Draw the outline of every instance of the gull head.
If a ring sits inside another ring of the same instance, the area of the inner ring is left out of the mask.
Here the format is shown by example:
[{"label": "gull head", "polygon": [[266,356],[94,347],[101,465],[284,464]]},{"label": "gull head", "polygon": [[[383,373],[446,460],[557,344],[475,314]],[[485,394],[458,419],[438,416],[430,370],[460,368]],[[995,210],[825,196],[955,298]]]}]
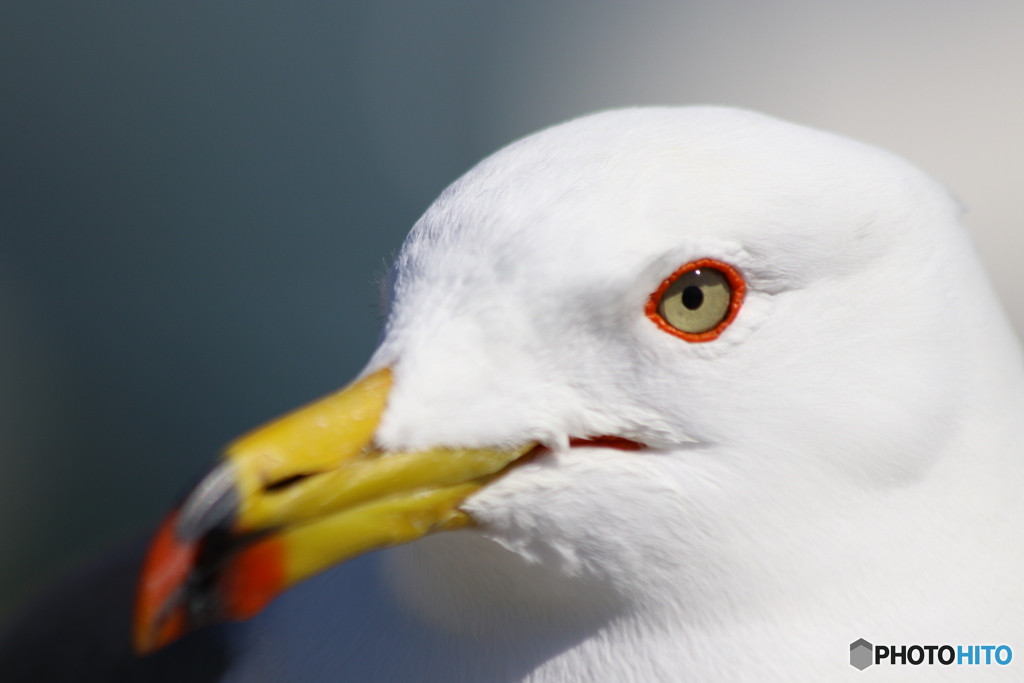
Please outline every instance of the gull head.
[{"label": "gull head", "polygon": [[[715,627],[750,614],[842,609],[855,620],[937,562],[969,573],[972,559],[947,550],[905,551],[915,538],[938,538],[963,521],[965,508],[984,515],[1004,464],[990,445],[1010,432],[978,427],[1005,424],[1006,406],[1021,404],[1020,354],[959,219],[961,208],[942,186],[902,159],[869,146],[746,111],[712,107],[627,109],[594,114],[531,135],[492,155],[444,191],[413,228],[387,279],[387,322],[378,348],[353,387],[243,437],[160,530],[144,574],[136,625],[136,646],[146,652],[209,620],[249,617],[288,586],[356,554],[445,531],[390,552],[388,575],[400,599],[423,618],[451,629],[521,628],[529,622],[607,622],[640,614],[673,629]],[[924,586],[901,593],[899,609],[931,614]]]}]

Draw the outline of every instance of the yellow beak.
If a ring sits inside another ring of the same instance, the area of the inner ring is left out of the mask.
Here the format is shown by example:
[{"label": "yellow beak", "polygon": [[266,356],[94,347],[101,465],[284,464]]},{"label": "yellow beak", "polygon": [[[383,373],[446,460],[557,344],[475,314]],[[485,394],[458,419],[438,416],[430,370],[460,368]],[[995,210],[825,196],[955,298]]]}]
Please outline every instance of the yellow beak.
[{"label": "yellow beak", "polygon": [[531,443],[511,450],[437,448],[408,453],[379,451],[372,439],[385,408],[393,376],[385,368],[336,393],[262,427],[228,445],[221,462],[165,520],[154,537],[140,578],[133,631],[135,649],[141,654],[154,651],[205,623],[253,616],[280,592],[334,565],[371,550],[408,542],[434,531],[459,528],[473,521],[457,506],[537,446]]}]

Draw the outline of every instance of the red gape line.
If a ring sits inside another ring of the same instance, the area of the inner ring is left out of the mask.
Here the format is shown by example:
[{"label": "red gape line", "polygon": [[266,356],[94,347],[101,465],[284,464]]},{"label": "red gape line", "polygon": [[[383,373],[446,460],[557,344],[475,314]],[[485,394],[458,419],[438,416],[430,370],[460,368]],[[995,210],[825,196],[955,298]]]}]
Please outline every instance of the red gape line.
[{"label": "red gape line", "polygon": [[[645,307],[645,314],[662,330],[690,342],[705,342],[714,340],[732,323],[739,311],[745,295],[746,287],[745,281],[732,266],[713,259],[701,259],[684,265],[664,280],[658,288],[651,294]],[[669,325],[658,312],[658,306],[665,292],[678,278],[687,273],[701,268],[710,268],[720,271],[728,281],[731,293],[728,313],[720,323],[710,330],[700,333],[688,333]]]},{"label": "red gape line", "polygon": [[[608,435],[585,438],[571,437],[569,441],[570,447],[600,447],[626,451],[633,451],[645,449],[646,445],[626,438]],[[529,462],[540,456],[550,452],[549,447],[539,444],[515,462],[520,465]]]},{"label": "red gape line", "polygon": [[647,447],[645,445],[635,441],[621,437],[608,435],[589,438],[570,438],[570,447],[602,447],[628,451],[642,450]]}]

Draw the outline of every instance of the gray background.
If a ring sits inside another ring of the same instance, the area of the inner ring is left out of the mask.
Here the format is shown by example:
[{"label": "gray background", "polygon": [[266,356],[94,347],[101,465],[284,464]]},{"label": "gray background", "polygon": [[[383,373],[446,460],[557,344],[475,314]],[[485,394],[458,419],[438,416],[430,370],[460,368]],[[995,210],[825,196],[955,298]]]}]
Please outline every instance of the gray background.
[{"label": "gray background", "polygon": [[970,209],[967,219],[1018,329],[1024,329],[1024,275],[1018,265],[1024,244],[1024,4],[1013,2],[880,1],[492,2],[462,0],[350,2],[30,2],[0,3],[0,615],[38,586],[97,549],[151,523],[234,434],[343,384],[366,361],[379,329],[374,279],[432,197],[484,154],[534,129],[597,109],[634,104],[722,103],[749,107],[872,142],[903,154],[945,182]]}]

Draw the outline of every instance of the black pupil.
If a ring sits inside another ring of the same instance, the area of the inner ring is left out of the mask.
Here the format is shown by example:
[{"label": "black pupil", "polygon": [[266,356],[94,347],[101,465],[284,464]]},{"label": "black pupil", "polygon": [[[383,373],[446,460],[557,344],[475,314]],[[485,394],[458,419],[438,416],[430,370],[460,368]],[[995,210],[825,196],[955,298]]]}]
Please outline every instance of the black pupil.
[{"label": "black pupil", "polygon": [[682,293],[682,302],[685,307],[690,310],[697,310],[702,304],[704,299],[704,295],[701,289],[698,286],[692,285],[685,288]]}]

